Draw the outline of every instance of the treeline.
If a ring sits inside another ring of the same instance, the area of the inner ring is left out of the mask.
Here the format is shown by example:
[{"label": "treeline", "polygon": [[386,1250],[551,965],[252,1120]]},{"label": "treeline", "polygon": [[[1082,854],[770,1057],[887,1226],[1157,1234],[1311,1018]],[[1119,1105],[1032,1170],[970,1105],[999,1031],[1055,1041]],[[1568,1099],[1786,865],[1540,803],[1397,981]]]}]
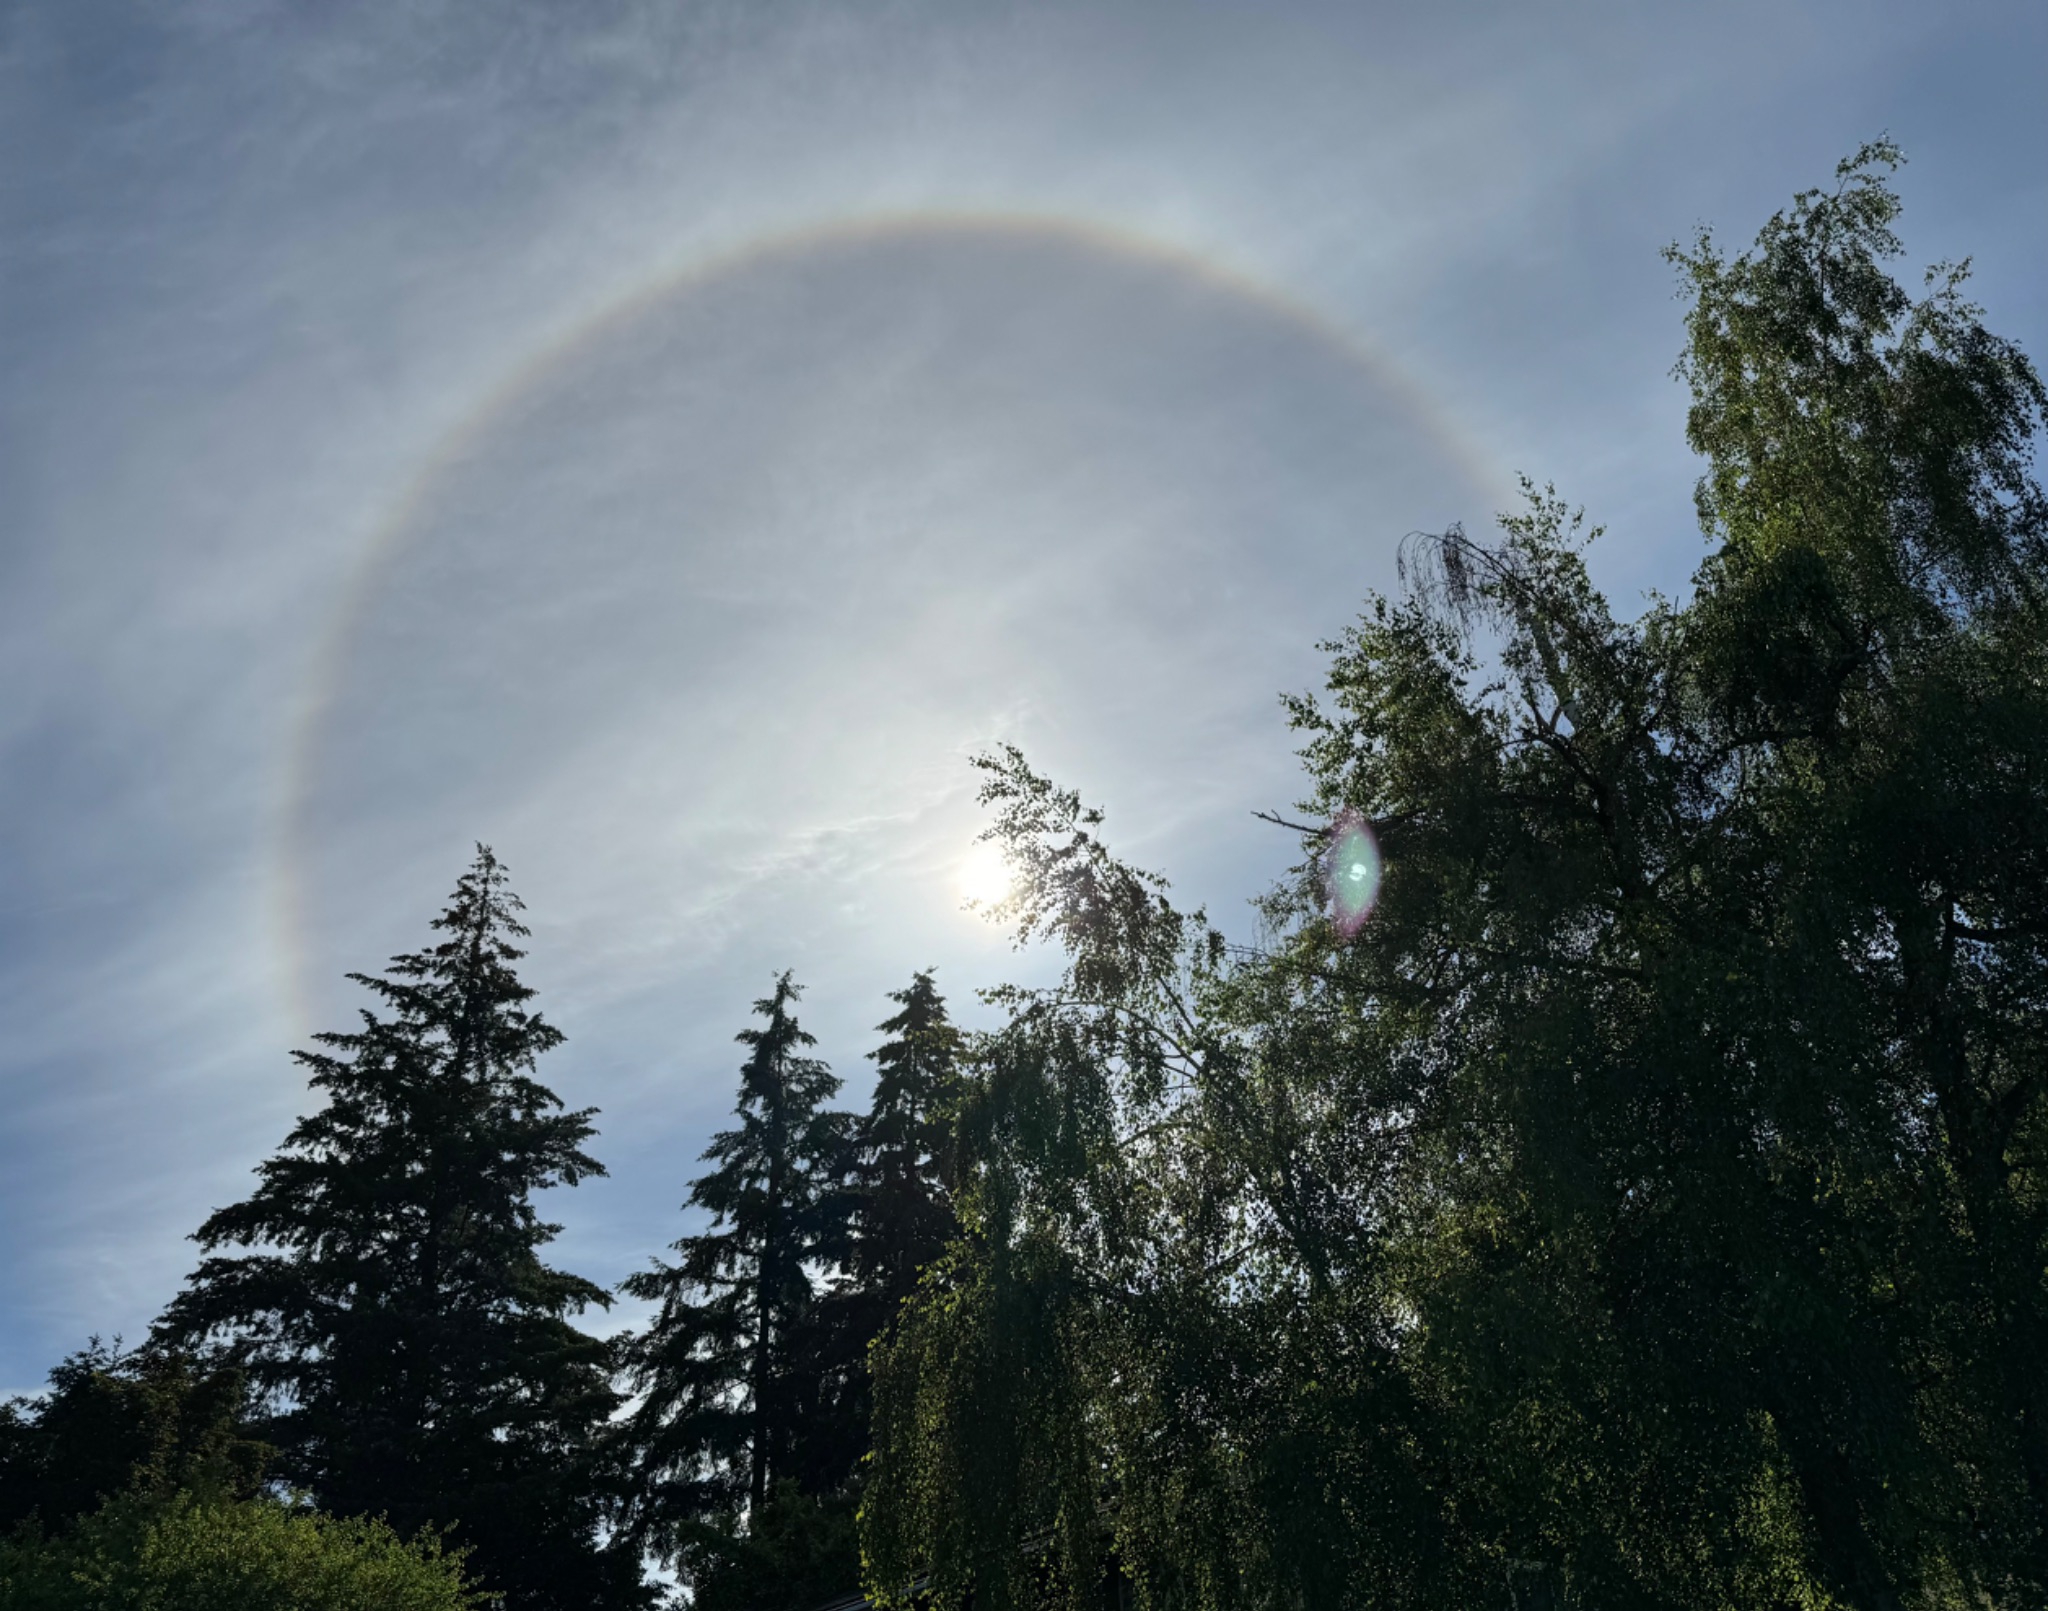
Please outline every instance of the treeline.
[{"label": "treeline", "polygon": [[137,1351],[95,1344],[57,1366],[44,1399],[11,1403],[0,1421],[0,1522],[64,1540],[113,1496],[132,1520],[155,1503],[245,1500],[281,1484],[333,1515],[378,1517],[377,1551],[410,1538],[446,1542],[475,1584],[512,1606],[617,1608],[650,1602],[647,1559],[675,1568],[702,1607],[810,1607],[859,1583],[854,1479],[868,1440],[867,1348],[955,1229],[940,1166],[962,1044],[928,971],[894,995],[867,1113],[829,1107],[840,1086],[794,1015],[800,988],[784,973],[746,1031],[735,1126],[714,1136],[686,1202],[710,1221],[623,1289],[659,1305],[645,1329],[603,1340],[575,1323],[613,1294],[543,1260],[558,1227],[539,1218],[534,1194],[605,1172],[586,1150],[595,1113],[569,1110],[535,1075],[538,1059],[561,1042],[514,971],[526,930],[501,862],[482,846],[422,951],[396,957],[384,975],[351,975],[376,999],[357,1027],[296,1055],[325,1104],[293,1128],[247,1200],[209,1216],[195,1238],[208,1253]]},{"label": "treeline", "polygon": [[282,1481],[338,1515],[388,1515],[391,1526],[293,1546],[376,1557],[422,1526],[454,1526],[475,1580],[520,1608],[630,1606],[651,1597],[643,1559],[666,1561],[704,1607],[800,1611],[859,1581],[878,1602],[996,1611],[1117,1594],[1158,1611],[1255,1607],[1893,1611],[2048,1604],[2048,500],[2031,472],[2048,390],[1941,269],[1917,297],[1894,281],[1893,149],[1878,144],[1727,258],[1706,237],[1672,254],[1691,302],[1682,364],[1708,553],[1687,599],[1620,620],[1589,579],[1578,518],[1545,491],[1484,544],[1456,530],[1408,545],[1401,596],[1377,600],[1330,652],[1327,690],[1289,702],[1308,775],[1297,871],[1261,901],[1261,944],[1237,947],[1104,845],[1100,817],[1009,750],[984,758],[984,800],[1018,880],[1004,915],[1067,956],[1056,987],[991,991],[998,1027],[963,1037],[924,974],[895,998],[870,1111],[842,1113],[781,977],[745,1034],[738,1109],[689,1194],[708,1224],[627,1286],[657,1309],[639,1333],[603,1342],[574,1323],[608,1294],[547,1264],[536,1193],[593,1174],[591,1114],[565,1110],[533,1072],[558,1038],[514,975],[519,907],[485,851],[420,953],[395,959],[359,1027],[302,1056],[325,1103],[262,1169],[256,1193],[200,1228],[207,1256],[137,1354],[82,1353],[0,1428],[0,1503],[39,1512],[50,1543],[170,1524]]}]

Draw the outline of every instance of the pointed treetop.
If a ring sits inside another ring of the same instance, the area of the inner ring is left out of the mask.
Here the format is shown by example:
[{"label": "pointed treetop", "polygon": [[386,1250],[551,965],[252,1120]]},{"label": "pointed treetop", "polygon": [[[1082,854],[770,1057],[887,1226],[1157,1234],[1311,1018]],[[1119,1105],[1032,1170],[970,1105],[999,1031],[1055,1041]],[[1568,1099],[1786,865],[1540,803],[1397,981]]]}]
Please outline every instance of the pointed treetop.
[{"label": "pointed treetop", "polygon": [[793,981],[793,970],[786,970],[776,976],[773,995],[755,1000],[753,1011],[770,1022],[763,1028],[744,1028],[735,1037],[737,1043],[778,1052],[794,1047],[816,1045],[815,1038],[800,1028],[789,1009],[801,996],[803,987]]}]

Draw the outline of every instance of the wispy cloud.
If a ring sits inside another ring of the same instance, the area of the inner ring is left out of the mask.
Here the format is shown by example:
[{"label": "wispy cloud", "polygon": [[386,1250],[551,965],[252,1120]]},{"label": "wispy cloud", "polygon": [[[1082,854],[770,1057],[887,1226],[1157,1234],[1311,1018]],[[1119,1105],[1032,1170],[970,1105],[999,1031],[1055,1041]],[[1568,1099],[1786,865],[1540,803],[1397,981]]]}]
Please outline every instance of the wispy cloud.
[{"label": "wispy cloud", "polygon": [[[533,908],[533,977],[572,1038],[550,1074],[572,1100],[603,1105],[612,1178],[560,1205],[569,1256],[610,1277],[668,1239],[693,1154],[730,1099],[731,1039],[772,967],[798,966],[828,1051],[856,1081],[885,990],[932,962],[958,996],[1016,961],[958,905],[950,869],[975,829],[964,751],[1006,736],[1109,805],[1124,840],[1224,918],[1290,851],[1246,815],[1294,787],[1273,695],[1316,676],[1315,639],[1341,625],[1409,527],[1486,519],[1505,471],[1553,476],[1617,528],[1598,564],[1621,588],[1680,584],[1694,557],[1662,242],[1709,218],[1738,235],[1880,126],[1908,143],[1912,239],[1931,256],[1981,251],[1993,321],[2039,352],[2047,112],[2028,78],[2048,43],[2039,6],[1579,7],[672,5],[318,8],[243,0],[170,8],[81,0],[0,15],[0,833],[0,1001],[8,1122],[0,1139],[0,1380],[27,1381],[90,1330],[139,1332],[191,1256],[182,1234],[243,1181],[304,1098],[285,1054],[294,1035],[353,1010],[339,974],[415,942],[474,838],[496,841]],[[689,271],[820,221],[905,213],[1052,216],[1155,241],[1266,292],[1061,235],[882,232],[691,279]],[[539,373],[532,359],[635,291],[675,282]],[[280,930],[280,867],[297,893]]]}]

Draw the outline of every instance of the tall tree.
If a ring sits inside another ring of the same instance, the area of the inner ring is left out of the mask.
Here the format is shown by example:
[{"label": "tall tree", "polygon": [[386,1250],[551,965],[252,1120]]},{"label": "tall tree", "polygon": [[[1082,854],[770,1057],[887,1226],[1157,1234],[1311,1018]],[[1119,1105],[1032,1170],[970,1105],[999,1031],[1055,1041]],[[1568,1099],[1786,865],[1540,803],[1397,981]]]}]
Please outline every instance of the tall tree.
[{"label": "tall tree", "polygon": [[673,1244],[679,1259],[629,1277],[624,1290],[661,1306],[647,1330],[631,1344],[631,1369],[643,1397],[626,1432],[636,1459],[632,1534],[691,1575],[704,1576],[731,1551],[732,1537],[748,1518],[758,1519],[778,1481],[809,1487],[812,1421],[819,1389],[816,1340],[818,1280],[846,1250],[843,1180],[849,1137],[846,1115],[825,1108],[841,1083],[808,1049],[816,1043],[793,1016],[800,989],[786,972],[754,1009],[764,1022],[736,1037],[749,1051],[741,1070],[736,1127],[717,1134],[702,1156],[716,1166],[693,1182],[685,1206],[709,1213],[710,1227]]},{"label": "tall tree", "polygon": [[[2048,398],[2025,356],[1987,331],[1947,270],[1917,299],[1893,281],[1892,150],[1874,146],[1727,260],[1707,240],[1676,254],[1693,298],[1684,363],[1710,552],[1688,600],[1617,621],[1589,578],[1571,511],[1542,493],[1488,545],[1454,532],[1408,550],[1406,597],[1378,601],[1332,650],[1327,694],[1293,704],[1311,784],[1301,876],[1268,901],[1274,943],[1238,954],[1102,848],[1094,816],[1012,756],[992,758],[987,794],[1021,879],[1013,915],[1066,942],[1071,966],[1058,990],[1013,994],[1011,1022],[983,1044],[967,1107],[963,1233],[881,1354],[863,1543],[879,1590],[1010,1607],[1050,1575],[1084,1598],[1102,1524],[1143,1597],[1204,1605],[1777,1607],[2038,1606],[2048,1595],[2048,1403],[2042,1399],[2048,1204],[2048,504],[2030,469]],[[1385,855],[1379,904],[1361,928],[1326,882],[1331,841],[1366,824]]]},{"label": "tall tree", "polygon": [[[889,997],[900,1009],[877,1027],[888,1039],[871,1054],[878,1070],[869,1110],[853,1124],[843,1183],[826,1206],[843,1230],[840,1267],[820,1291],[805,1328],[803,1378],[815,1386],[800,1485],[830,1513],[850,1520],[858,1495],[858,1468],[869,1444],[872,1399],[869,1352],[918,1284],[922,1270],[940,1256],[955,1229],[947,1174],[963,1044],[929,970]],[[822,1521],[784,1529],[791,1540],[833,1537]]]},{"label": "tall tree", "polygon": [[428,1525],[453,1528],[480,1579],[516,1608],[626,1606],[642,1599],[637,1559],[604,1543],[594,1457],[615,1404],[609,1345],[571,1324],[579,1310],[609,1301],[601,1287],[544,1263],[541,1251],[559,1230],[536,1213],[535,1193],[604,1172],[586,1150],[593,1110],[569,1111],[535,1075],[536,1060],[563,1039],[528,1003],[534,993],[516,977],[521,906],[493,852],[483,846],[433,927],[440,942],[393,959],[387,975],[350,975],[377,999],[356,1031],[318,1036],[319,1049],[296,1053],[326,1105],[298,1122],[246,1201],[213,1213],[195,1236],[208,1253],[158,1325],[165,1341],[224,1344],[277,1405],[268,1433],[280,1449],[280,1470],[337,1514],[384,1513],[403,1534]]},{"label": "tall tree", "polygon": [[889,1038],[871,1056],[878,1068],[870,1109],[859,1125],[854,1183],[854,1214],[849,1277],[859,1290],[874,1297],[880,1309],[863,1328],[863,1345],[916,1287],[920,1271],[940,1254],[955,1229],[945,1174],[953,1105],[957,1097],[962,1041],[929,970],[916,973],[908,987],[889,996],[901,1009],[876,1027]]}]

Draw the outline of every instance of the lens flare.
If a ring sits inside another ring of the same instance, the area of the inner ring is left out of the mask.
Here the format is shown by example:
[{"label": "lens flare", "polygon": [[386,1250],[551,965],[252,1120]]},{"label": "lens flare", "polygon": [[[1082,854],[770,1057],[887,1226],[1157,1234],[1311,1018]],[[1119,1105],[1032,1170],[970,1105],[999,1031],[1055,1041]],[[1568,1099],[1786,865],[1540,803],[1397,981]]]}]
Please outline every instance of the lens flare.
[{"label": "lens flare", "polygon": [[1369,919],[1379,893],[1383,868],[1380,852],[1369,824],[1359,812],[1347,807],[1335,820],[1320,863],[1333,924],[1344,940],[1352,939]]}]

